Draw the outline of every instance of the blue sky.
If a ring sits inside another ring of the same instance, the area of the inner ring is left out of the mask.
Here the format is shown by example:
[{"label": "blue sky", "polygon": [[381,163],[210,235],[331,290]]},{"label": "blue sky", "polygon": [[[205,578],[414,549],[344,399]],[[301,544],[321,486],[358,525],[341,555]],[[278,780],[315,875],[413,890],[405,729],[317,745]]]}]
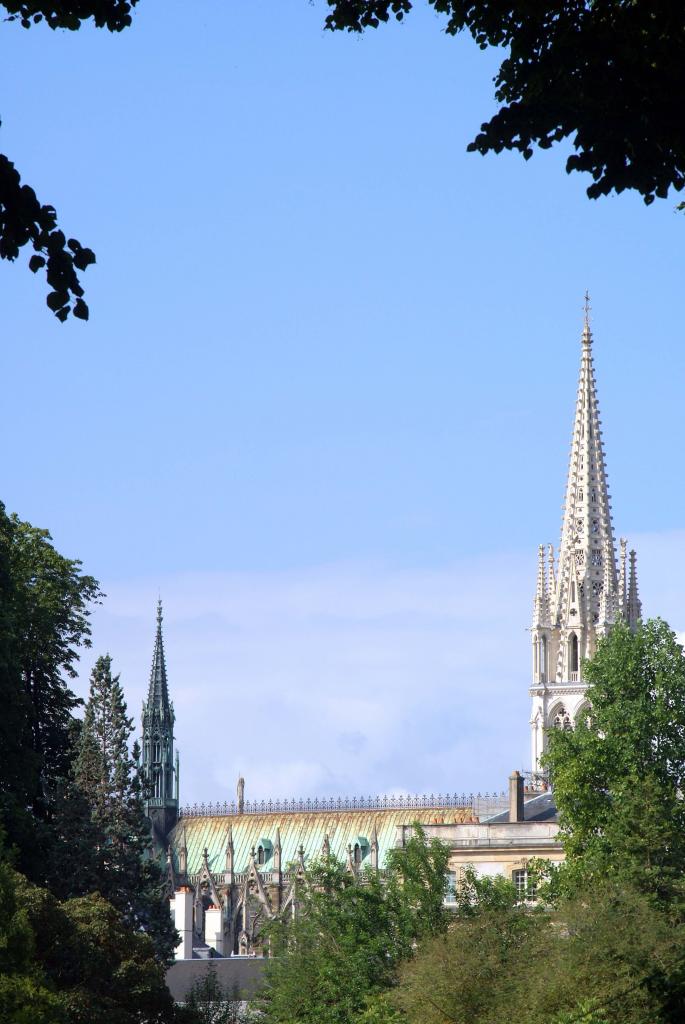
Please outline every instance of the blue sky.
[{"label": "blue sky", "polygon": [[44,284],[19,263],[0,267],[4,431],[0,435],[2,498],[10,510],[51,531],[61,551],[81,558],[110,596],[95,617],[95,651],[84,654],[81,692],[95,653],[110,649],[136,715],[149,671],[157,593],[164,595],[170,677],[178,714],[184,799],[225,798],[241,769],[250,795],[405,789],[492,789],[528,757],[528,625],[538,542],[557,539],[576,381],[583,290],[592,291],[596,362],[617,531],[637,540],[646,611],[685,629],[678,551],[685,556],[682,457],[683,419],[682,268],[685,222],[670,200],[646,208],[636,196],[587,201],[583,177],[564,174],[565,151],[483,158],[464,149],[493,106],[494,55],[443,34],[441,20],[421,7],[406,23],[358,38],[324,34],[321,0],[202,0],[191,8],[177,0],[142,0],[132,29],[116,37],[86,29],[74,35],[2,25],[0,144],[41,197],[57,206],[65,230],[96,250],[99,263],[84,276],[92,320],[58,325],[44,305]]}]

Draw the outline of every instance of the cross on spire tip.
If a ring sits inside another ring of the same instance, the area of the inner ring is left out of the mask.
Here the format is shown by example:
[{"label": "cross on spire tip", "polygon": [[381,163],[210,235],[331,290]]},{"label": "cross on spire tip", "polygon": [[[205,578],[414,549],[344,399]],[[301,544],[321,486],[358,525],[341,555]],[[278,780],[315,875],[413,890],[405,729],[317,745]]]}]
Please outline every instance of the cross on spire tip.
[{"label": "cross on spire tip", "polygon": [[591,309],[589,292],[586,288],[584,299],[583,314],[584,312],[584,322],[582,340],[584,347],[588,347],[591,345],[592,337],[590,325],[590,315]]}]

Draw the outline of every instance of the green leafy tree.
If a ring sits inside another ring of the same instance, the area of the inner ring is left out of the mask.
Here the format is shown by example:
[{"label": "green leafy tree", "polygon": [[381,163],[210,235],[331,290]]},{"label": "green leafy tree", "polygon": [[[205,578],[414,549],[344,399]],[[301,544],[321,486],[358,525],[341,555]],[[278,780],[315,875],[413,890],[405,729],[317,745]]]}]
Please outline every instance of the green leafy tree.
[{"label": "green leafy tree", "polygon": [[428,844],[419,826],[404,848],[393,853],[383,874],[368,870],[358,879],[332,857],[313,863],[298,890],[297,914],[284,916],[271,930],[271,946],[274,956],[268,964],[266,989],[258,1005],[265,1024],[347,1024],[365,1013],[368,1020],[387,1010],[375,998],[395,984],[399,963],[412,954],[419,938],[444,931],[446,919],[435,903],[444,895],[448,852],[437,840]]},{"label": "green leafy tree", "polygon": [[[47,305],[61,322],[65,321],[71,312],[80,319],[88,319],[89,312],[78,274],[96,261],[94,253],[74,238],[67,239],[58,226],[57,215],[53,206],[40,203],[33,188],[21,181],[21,175],[9,158],[0,153],[0,258],[15,260],[22,248],[28,245],[34,250],[28,266],[35,273],[44,268],[48,286]],[[78,30],[84,22],[91,22],[97,27],[117,32],[131,26],[133,9],[139,0],[1,0],[0,8],[6,12],[5,21],[16,22],[26,30],[41,23],[55,30]]]},{"label": "green leafy tree", "polygon": [[67,1019],[64,1007],[56,993],[52,989],[35,956],[35,938],[25,909],[20,903],[17,882],[19,878],[6,861],[0,860],[0,1019],[7,1024],[66,1024]]},{"label": "green leafy tree", "polygon": [[[517,150],[528,160],[536,147],[544,150],[565,139],[572,139],[574,151],[567,159],[566,170],[590,173],[593,182],[586,191],[590,198],[628,189],[637,191],[647,204],[685,186],[685,131],[679,105],[685,88],[685,12],[681,4],[657,3],[652,0],[559,0],[543,3],[531,0],[495,4],[486,0],[427,0],[435,12],[446,17],[445,31],[452,36],[467,31],[481,48],[496,47],[502,52],[502,61],[495,80],[495,95],[500,107],[467,148],[482,153]],[[360,32],[392,19],[400,21],[415,7],[413,0],[326,0],[331,10],[326,20],[327,29]]]},{"label": "green leafy tree", "polygon": [[685,871],[685,805],[681,796],[685,790],[685,654],[667,623],[657,619],[641,624],[634,633],[620,622],[599,645],[595,657],[584,667],[592,713],[572,731],[554,731],[550,736],[547,764],[553,777],[555,797],[560,813],[561,833],[568,861],[566,879],[584,886],[591,877],[620,877],[629,885],[669,900],[680,887]]},{"label": "green leafy tree", "polygon": [[150,825],[144,813],[142,780],[138,767],[139,753],[136,746],[129,752],[129,742],[133,729],[118,676],[112,675],[109,655],[98,658],[92,672],[90,689],[74,767],[74,783],[90,810],[90,818],[96,837],[96,887],[121,913],[125,921],[133,928],[150,934],[160,955],[166,958],[170,956],[177,942],[177,936],[162,898],[162,880],[160,866],[147,856],[150,845]]},{"label": "green leafy tree", "polygon": [[67,680],[75,677],[80,648],[90,646],[90,608],[101,596],[98,582],[91,576],[82,574],[80,561],[61,556],[52,545],[49,531],[31,526],[14,515],[10,517],[11,540],[9,549],[12,590],[11,601],[12,628],[23,688],[29,701],[31,747],[40,760],[40,770],[45,779],[63,777],[68,771],[71,753],[70,728],[74,710],[82,703],[69,688]]},{"label": "green leafy tree", "polygon": [[189,1024],[243,1024],[247,1019],[245,1008],[237,993],[227,993],[223,988],[217,976],[215,965],[210,962],[204,975],[193,983],[184,1003],[184,1019]]},{"label": "green leafy tree", "polygon": [[416,957],[404,964],[399,985],[390,1000],[409,1022],[469,1024],[482,1021],[521,1020],[512,1011],[523,976],[519,968],[523,950],[532,950],[539,933],[538,917],[519,906],[514,886],[508,880],[479,880],[470,873],[459,893],[460,905],[446,934],[423,943]]},{"label": "green leafy tree", "polygon": [[9,831],[15,836],[31,824],[25,810],[38,789],[40,763],[32,748],[29,726],[30,718],[30,704],[21,679],[19,648],[15,631],[14,600],[15,591],[12,562],[15,526],[0,502],[0,702],[4,712],[0,716],[0,813]]},{"label": "green leafy tree", "polygon": [[61,780],[68,778],[73,754],[74,710],[82,703],[71,690],[67,681],[75,676],[80,648],[90,645],[90,609],[101,595],[96,579],[81,572],[81,562],[58,554],[48,532],[21,521],[16,515],[8,516],[0,502],[0,682],[4,709],[0,731],[0,810],[8,835],[8,844],[18,847],[21,869],[36,881],[45,880],[51,822],[56,808],[56,793]]},{"label": "green leafy tree", "polygon": [[652,1021],[673,1024],[683,1019],[685,933],[682,916],[676,908],[664,908],[643,892],[609,881],[598,881],[574,898],[563,898],[554,906],[536,909],[519,904],[513,885],[506,879],[479,879],[469,876],[463,897],[446,935],[422,942],[416,956],[402,965],[399,985],[387,994],[389,1005],[409,1024],[500,1024],[508,1019],[523,1024],[645,1024]]},{"label": "green leafy tree", "polygon": [[45,889],[35,886],[4,862],[0,862],[0,1018],[4,1024],[152,1024],[175,1024],[177,1014],[165,983],[164,969],[156,957],[149,937],[128,927],[118,912],[98,894],[61,902]]}]

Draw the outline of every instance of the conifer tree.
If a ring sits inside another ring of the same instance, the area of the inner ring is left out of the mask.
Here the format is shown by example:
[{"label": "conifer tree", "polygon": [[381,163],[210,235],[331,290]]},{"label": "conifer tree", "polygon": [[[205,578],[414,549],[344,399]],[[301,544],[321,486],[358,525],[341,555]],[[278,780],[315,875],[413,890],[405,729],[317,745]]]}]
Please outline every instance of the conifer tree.
[{"label": "conifer tree", "polygon": [[126,922],[136,930],[141,929],[150,934],[160,955],[169,957],[176,943],[176,934],[161,896],[162,878],[159,865],[150,858],[150,825],[144,814],[142,781],[138,767],[137,744],[131,752],[128,745],[133,729],[118,676],[112,676],[110,655],[99,657],[92,671],[90,689],[74,767],[74,782],[90,809],[90,817],[96,833],[95,870],[98,890],[121,912]]}]

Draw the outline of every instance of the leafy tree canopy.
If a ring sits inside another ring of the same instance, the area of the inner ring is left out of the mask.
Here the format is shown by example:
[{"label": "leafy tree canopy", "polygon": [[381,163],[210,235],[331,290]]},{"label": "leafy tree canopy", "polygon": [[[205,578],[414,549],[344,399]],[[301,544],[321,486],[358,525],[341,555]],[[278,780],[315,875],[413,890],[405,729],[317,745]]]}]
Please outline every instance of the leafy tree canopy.
[{"label": "leafy tree canopy", "polygon": [[593,885],[577,897],[536,912],[518,904],[512,884],[505,880],[485,885],[485,880],[471,878],[468,913],[459,910],[445,936],[422,943],[416,956],[402,966],[399,985],[387,995],[403,1024],[497,1024],[508,1020],[523,1024],[644,1024],[648,1021],[675,1024],[683,1019],[685,988],[685,938],[682,914],[661,908],[641,892],[604,882]]},{"label": "leafy tree canopy", "polygon": [[210,961],[206,974],[194,982],[185,999],[184,1010],[190,1024],[240,1024],[247,1024],[249,1017],[238,994],[226,992],[218,979],[215,965]]},{"label": "leafy tree canopy", "polygon": [[[15,260],[24,246],[30,245],[34,251],[28,266],[34,273],[44,269],[49,290],[46,301],[48,306],[60,321],[65,321],[71,311],[76,318],[87,320],[89,313],[79,275],[95,262],[95,253],[76,239],[67,237],[59,227],[55,207],[40,202],[33,188],[22,182],[19,171],[7,156],[0,154],[0,258]],[[132,23],[132,11],[139,0],[6,0],[0,0],[0,9],[7,12],[5,20],[18,22],[26,29],[43,22],[53,29],[78,30],[85,21],[92,21],[96,27],[118,32]]]},{"label": "leafy tree canopy", "polygon": [[0,692],[4,714],[0,718],[0,817],[4,819],[9,844],[19,847],[22,869],[35,880],[41,880],[45,853],[39,826],[49,824],[53,813],[60,781],[68,776],[73,753],[74,709],[81,703],[68,686],[68,678],[75,676],[80,647],[90,645],[90,609],[101,595],[96,579],[82,573],[80,561],[64,557],[53,547],[49,533],[8,515],[0,502]]},{"label": "leafy tree canopy", "polygon": [[128,928],[117,911],[98,894],[59,903],[49,891],[32,884],[5,863],[0,862],[0,1019],[8,1024],[114,1024],[175,1024],[177,1014],[164,980],[164,968],[156,958],[150,938]]},{"label": "leafy tree canopy", "polygon": [[[452,36],[467,30],[481,48],[497,47],[505,51],[495,82],[499,110],[481,129],[467,149],[482,153],[518,150],[528,160],[536,146],[543,149],[570,137],[575,151],[567,159],[566,170],[590,173],[593,182],[586,191],[590,198],[627,190],[637,190],[647,204],[685,186],[685,128],[681,112],[681,98],[685,90],[685,11],[682,4],[639,0],[521,0],[507,3],[478,0],[426,0],[438,14],[446,16],[445,31]],[[361,32],[393,19],[400,21],[413,10],[415,0],[326,0],[331,10],[326,19],[327,29]]]},{"label": "leafy tree canopy", "polygon": [[626,884],[651,892],[667,901],[681,888],[685,870],[685,678],[685,653],[667,624],[658,618],[640,625],[634,634],[621,622],[600,642],[595,656],[585,667],[592,713],[571,732],[551,732],[547,764],[551,770],[568,864],[565,874],[584,886],[589,878],[607,876],[625,879]]},{"label": "leafy tree canopy", "polygon": [[264,1024],[347,1024],[363,1013],[365,1021],[391,1021],[388,1008],[376,1000],[395,983],[399,963],[411,955],[419,938],[444,932],[447,921],[442,905],[446,882],[448,850],[436,840],[428,844],[419,826],[404,848],[394,851],[383,874],[367,870],[359,880],[332,857],[312,864],[298,890],[299,907],[295,917],[287,915],[273,926],[270,937],[273,956],[268,965],[266,990],[258,1006]]}]

